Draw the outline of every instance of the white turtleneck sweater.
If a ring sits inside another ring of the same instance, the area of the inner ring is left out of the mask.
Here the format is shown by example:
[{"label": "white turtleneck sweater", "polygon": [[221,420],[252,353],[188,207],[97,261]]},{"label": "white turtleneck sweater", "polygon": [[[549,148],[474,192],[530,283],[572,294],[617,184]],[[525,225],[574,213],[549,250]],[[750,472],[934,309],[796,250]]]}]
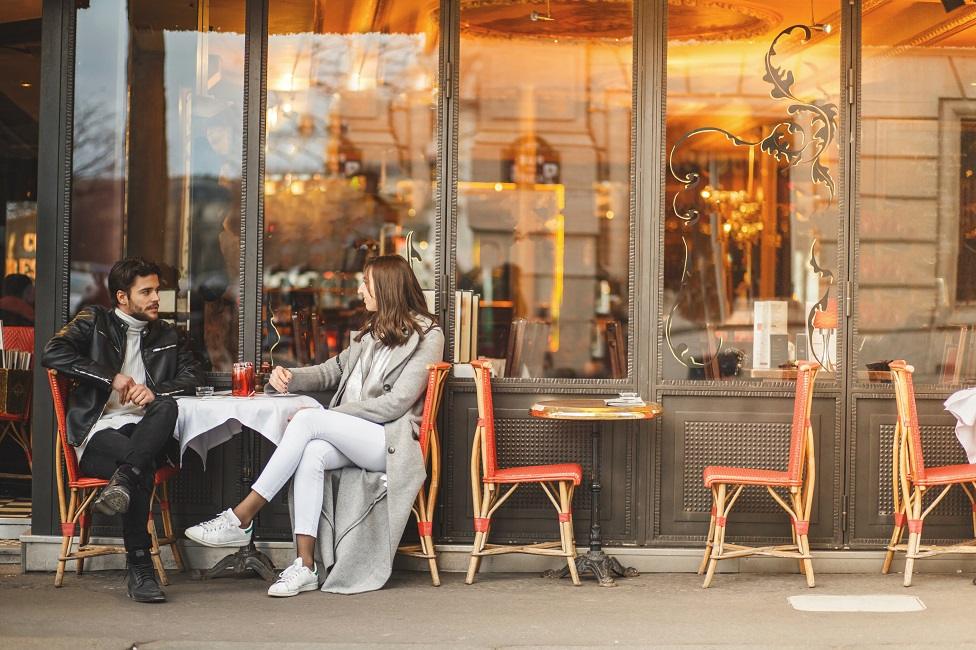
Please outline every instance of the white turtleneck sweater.
[{"label": "white turtleneck sweater", "polygon": [[[145,408],[131,402],[125,405],[120,404],[118,392],[113,389],[99,419],[95,424],[82,444],[75,449],[79,462],[89,441],[96,432],[106,429],[117,429],[126,424],[139,422],[145,414]],[[126,345],[122,367],[120,373],[131,377],[136,384],[145,384],[146,378],[145,368],[141,353],[141,338],[147,322],[132,317],[116,308],[115,313],[127,326],[126,335]]]}]

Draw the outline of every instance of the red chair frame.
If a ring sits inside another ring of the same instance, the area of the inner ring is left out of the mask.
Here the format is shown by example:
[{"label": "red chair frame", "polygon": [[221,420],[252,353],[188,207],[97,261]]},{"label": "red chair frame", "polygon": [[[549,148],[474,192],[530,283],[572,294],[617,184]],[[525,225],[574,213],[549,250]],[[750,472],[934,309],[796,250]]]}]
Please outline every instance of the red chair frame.
[{"label": "red chair frame", "polygon": [[[702,588],[710,586],[718,560],[758,555],[798,559],[809,587],[813,587],[815,582],[808,540],[809,520],[812,508],[816,473],[813,432],[810,420],[814,384],[820,365],[802,360],[798,364],[788,466],[786,471],[750,468],[711,466],[705,468],[703,474],[705,485],[712,490],[713,503],[705,552],[698,571],[699,576],[708,568]],[[751,547],[725,542],[727,516],[745,486],[764,486],[776,503],[791,517],[793,544],[761,547]],[[777,492],[777,488],[788,489],[789,503]]]},{"label": "red chair frame", "polygon": [[[475,433],[470,464],[475,536],[465,582],[472,585],[480,565],[483,556],[511,553],[522,553],[562,557],[566,560],[573,583],[578,586],[580,581],[575,562],[576,554],[572,516],[572,499],[575,488],[582,481],[582,467],[575,463],[519,467],[499,469],[497,463],[493,405],[491,389],[491,363],[485,359],[470,362],[474,369],[479,417]],[[524,483],[538,483],[558,513],[560,541],[516,546],[487,544],[492,514]],[[504,494],[499,493],[502,485],[510,485]]]},{"label": "red chair frame", "polygon": [[[921,545],[921,537],[924,520],[944,498],[955,485],[960,485],[971,502],[973,530],[976,538],[976,464],[965,464],[931,467],[925,466],[913,381],[914,368],[901,359],[889,362],[893,380],[898,416],[892,450],[894,525],[882,569],[883,575],[889,572],[895,552],[906,552],[906,558],[903,583],[906,587],[911,586],[915,560],[947,553],[976,553],[976,539],[945,546]],[[923,502],[927,489],[941,487],[941,491],[924,510]],[[907,523],[909,538],[907,545],[900,543]]]},{"label": "red chair frame", "polygon": [[[66,427],[67,398],[71,390],[70,381],[53,370],[48,370],[48,376],[57,422],[58,443],[55,447],[55,462],[62,543],[55,579],[55,587],[62,586],[66,562],[77,561],[76,573],[82,576],[85,558],[103,555],[126,553],[124,547],[111,545],[94,545],[90,543],[90,507],[100,489],[108,485],[109,480],[82,476],[79,470],[76,454],[67,441]],[[154,477],[154,487],[150,500],[150,513],[146,526],[151,538],[151,556],[162,585],[170,584],[160,556],[160,546],[170,546],[177,568],[182,571],[185,567],[171,520],[168,487],[168,481],[179,473],[177,468],[167,466],[156,470]],[[164,538],[158,538],[152,508],[158,501],[164,532]],[[77,530],[78,548],[72,551]],[[65,494],[66,483],[71,495]],[[157,491],[161,498],[157,499]]]},{"label": "red chair frame", "polygon": [[436,505],[440,479],[440,440],[437,424],[437,420],[446,380],[452,364],[440,362],[428,366],[429,374],[419,434],[419,441],[428,475],[427,479],[419,491],[412,511],[417,521],[419,544],[403,545],[398,548],[398,553],[408,556],[428,559],[433,586],[440,586],[440,581],[433,538],[433,517]]}]

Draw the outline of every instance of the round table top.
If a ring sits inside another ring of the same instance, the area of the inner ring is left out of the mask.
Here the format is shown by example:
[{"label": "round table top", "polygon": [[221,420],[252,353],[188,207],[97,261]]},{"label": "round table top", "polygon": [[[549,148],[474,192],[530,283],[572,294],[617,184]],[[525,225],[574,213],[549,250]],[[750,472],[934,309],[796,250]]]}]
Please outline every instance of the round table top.
[{"label": "round table top", "polygon": [[641,420],[652,419],[658,416],[662,411],[660,404],[649,402],[643,404],[619,406],[615,405],[608,405],[601,399],[552,399],[535,402],[530,409],[530,414],[535,417],[548,419],[571,420]]}]

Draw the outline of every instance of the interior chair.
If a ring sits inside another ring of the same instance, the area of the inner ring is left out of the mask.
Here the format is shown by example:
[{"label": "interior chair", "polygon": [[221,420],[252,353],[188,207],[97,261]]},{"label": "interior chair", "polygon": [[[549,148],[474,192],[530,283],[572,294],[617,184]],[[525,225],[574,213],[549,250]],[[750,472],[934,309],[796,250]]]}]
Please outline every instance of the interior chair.
[{"label": "interior chair", "polygon": [[[813,431],[810,420],[814,384],[820,365],[802,360],[798,364],[788,463],[786,471],[765,469],[717,466],[708,466],[703,470],[704,485],[711,490],[713,502],[705,551],[698,573],[705,572],[704,589],[710,586],[718,560],[758,555],[797,559],[809,587],[814,587],[815,583],[808,538],[809,521],[812,508],[816,474]],[[731,510],[742,491],[747,486],[764,487],[776,503],[784,509],[792,521],[793,544],[752,547],[725,542],[727,519]],[[777,490],[785,490],[786,497]]]},{"label": "interior chair", "polygon": [[[0,444],[5,438],[9,438],[23,451],[28,464],[28,468],[32,470],[32,441],[30,424],[32,395],[32,381],[17,382],[16,389],[22,388],[24,395],[12,395],[15,385],[8,377],[8,404],[6,409],[0,411]],[[4,349],[34,353],[34,328],[27,326],[2,326]],[[2,473],[0,478],[22,479],[31,480],[31,473],[24,474]],[[21,409],[10,406],[14,401],[25,406]],[[34,367],[32,359],[28,373]]]},{"label": "interior chair", "polygon": [[[971,502],[973,530],[976,537],[976,466],[969,463],[926,468],[913,384],[914,368],[901,359],[889,362],[893,382],[898,418],[896,424],[892,453],[894,528],[888,545],[882,571],[885,575],[889,572],[895,552],[906,552],[903,585],[911,586],[915,560],[947,553],[976,553],[976,538],[953,545],[921,545],[923,522],[955,485],[960,485]],[[935,488],[942,489],[928,504],[924,505],[926,491]],[[907,523],[909,535],[907,544],[900,543]]]},{"label": "interior chair", "polygon": [[437,427],[437,419],[447,376],[451,368],[451,364],[440,362],[428,366],[429,374],[419,434],[419,441],[425,464],[428,478],[421,487],[412,510],[417,522],[419,540],[418,544],[400,546],[397,551],[404,555],[428,560],[433,586],[440,586],[440,581],[433,539],[433,517],[435,509],[440,479],[440,439]]},{"label": "interior chair", "polygon": [[[498,467],[496,452],[496,440],[491,385],[491,364],[487,359],[470,362],[474,370],[479,415],[473,443],[470,468],[474,516],[475,537],[465,582],[472,585],[479,569],[482,557],[508,553],[523,553],[561,557],[565,558],[574,586],[580,583],[575,561],[576,551],[573,528],[572,501],[574,491],[582,479],[582,467],[576,463],[515,467],[502,469]],[[515,546],[487,544],[492,516],[520,486],[529,483],[535,483],[540,486],[558,513],[560,541]]]},{"label": "interior chair", "polygon": [[[90,507],[100,490],[110,482],[106,479],[81,476],[74,448],[68,444],[66,419],[68,398],[71,389],[70,380],[53,370],[48,370],[48,378],[56,415],[58,444],[55,445],[55,464],[62,543],[55,579],[55,587],[62,586],[66,562],[75,560],[77,575],[83,574],[85,558],[113,554],[125,554],[123,546],[90,544],[91,524]],[[168,580],[160,555],[161,546],[170,546],[177,567],[182,571],[184,564],[172,524],[167,482],[178,474],[179,469],[168,465],[155,471],[147,529],[151,538],[151,556],[161,584],[168,585]],[[165,537],[158,537],[154,520],[153,507],[158,503]],[[73,547],[76,535],[78,539],[77,549]]]}]

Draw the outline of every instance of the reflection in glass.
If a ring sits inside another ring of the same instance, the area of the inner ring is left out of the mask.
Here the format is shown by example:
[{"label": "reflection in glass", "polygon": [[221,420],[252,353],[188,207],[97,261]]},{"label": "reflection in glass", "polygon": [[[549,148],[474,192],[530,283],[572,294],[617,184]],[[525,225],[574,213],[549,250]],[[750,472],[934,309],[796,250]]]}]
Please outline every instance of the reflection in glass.
[{"label": "reflection in glass", "polygon": [[140,0],[93,0],[77,9],[73,124],[71,314],[87,304],[111,305],[106,279],[111,264],[120,257],[139,255],[159,262],[164,270],[165,291],[160,311],[189,332],[195,349],[214,371],[227,371],[236,359],[238,343],[238,289],[243,116],[244,0],[189,0],[175,4]]},{"label": "reflection in glass", "polygon": [[433,298],[436,251],[435,209],[438,43],[436,6],[422,0],[406,0],[378,5],[370,0],[295,3],[284,0],[271,0],[269,7],[268,80],[264,198],[264,295],[262,336],[265,361],[292,365],[323,361],[347,346],[350,331],[356,329],[364,313],[356,293],[365,259],[378,254],[396,253],[409,257],[422,286]]},{"label": "reflection in glass", "polygon": [[[550,14],[531,16],[530,4],[470,3],[461,4],[459,158],[457,197],[457,285],[454,346],[456,362],[474,356],[494,358],[505,377],[627,378],[627,330],[629,326],[630,236],[632,135],[633,9],[631,2],[553,3]],[[470,300],[476,306],[470,313],[465,308]]]},{"label": "reflection in glass", "polygon": [[[838,1],[818,1],[809,6],[765,0],[747,8],[729,2],[720,9],[669,4],[666,197],[663,320],[665,347],[663,374],[665,379],[789,379],[797,359],[814,359],[832,371],[837,363],[837,262],[839,157],[840,19]],[[701,12],[714,10],[725,14],[714,29],[703,33]]]},{"label": "reflection in glass", "polygon": [[[41,52],[41,0],[26,0],[18,3],[0,3],[0,107],[0,224],[3,228],[3,279],[0,300],[0,320],[6,326],[32,326],[34,322],[34,289],[36,250],[38,140],[39,97]],[[0,473],[7,463],[0,462]]]},{"label": "reflection in glass", "polygon": [[976,380],[976,137],[976,35],[970,7],[947,14],[939,3],[929,4],[894,0],[863,16],[863,27],[859,198],[857,282],[858,297],[855,313],[854,359],[858,380],[873,379],[867,370],[891,359],[904,359],[914,366],[916,383],[971,386]]}]

